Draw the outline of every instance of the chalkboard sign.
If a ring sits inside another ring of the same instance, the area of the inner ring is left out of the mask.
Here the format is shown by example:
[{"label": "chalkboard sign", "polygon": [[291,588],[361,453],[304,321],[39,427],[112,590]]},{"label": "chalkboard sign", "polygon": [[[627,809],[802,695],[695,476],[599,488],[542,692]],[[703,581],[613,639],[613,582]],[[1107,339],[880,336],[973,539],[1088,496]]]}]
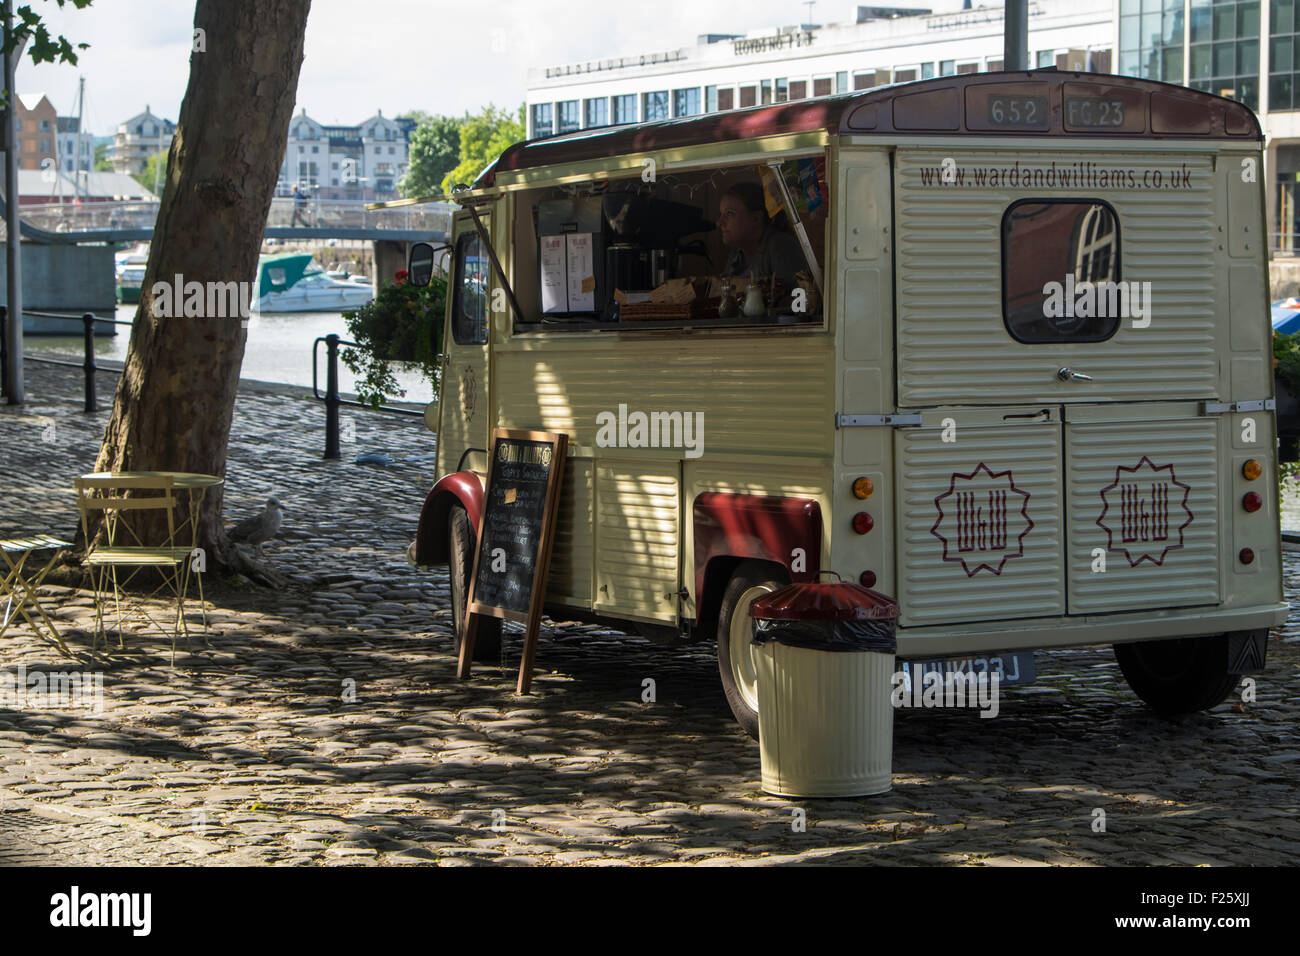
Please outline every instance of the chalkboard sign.
[{"label": "chalkboard sign", "polygon": [[488,615],[527,624],[519,688],[525,694],[530,681],[548,569],[561,479],[567,450],[566,434],[499,429],[494,432],[483,510],[481,516],[458,673],[468,677],[477,615]]}]

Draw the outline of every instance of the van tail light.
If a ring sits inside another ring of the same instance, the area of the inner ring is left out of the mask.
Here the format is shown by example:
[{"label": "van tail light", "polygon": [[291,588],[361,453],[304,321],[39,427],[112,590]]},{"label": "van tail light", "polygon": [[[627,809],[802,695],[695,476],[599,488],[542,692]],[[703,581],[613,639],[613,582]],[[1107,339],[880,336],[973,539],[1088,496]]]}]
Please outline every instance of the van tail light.
[{"label": "van tail light", "polygon": [[1242,504],[1245,510],[1250,513],[1254,513],[1262,507],[1263,501],[1262,496],[1255,492],[1247,492],[1242,499]]},{"label": "van tail light", "polygon": [[870,532],[874,526],[874,520],[870,514],[866,512],[860,512],[855,514],[852,520],[852,524],[854,531],[860,534],[866,534]]},{"label": "van tail light", "polygon": [[859,582],[863,587],[872,588],[877,584],[877,576],[875,572],[867,570],[860,573]]},{"label": "van tail light", "polygon": [[1250,548],[1243,548],[1239,553],[1239,559],[1242,564],[1249,565],[1253,563],[1255,559],[1255,552]]}]

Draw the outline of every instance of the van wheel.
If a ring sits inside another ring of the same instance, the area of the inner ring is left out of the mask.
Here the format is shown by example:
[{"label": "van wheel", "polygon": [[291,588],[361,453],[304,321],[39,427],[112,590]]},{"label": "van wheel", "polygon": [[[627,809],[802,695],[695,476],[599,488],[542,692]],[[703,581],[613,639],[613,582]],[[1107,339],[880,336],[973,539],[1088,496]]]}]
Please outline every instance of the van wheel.
[{"label": "van wheel", "polygon": [[[454,505],[450,511],[448,522],[450,592],[454,627],[454,652],[459,655],[462,634],[476,544],[476,535],[464,506]],[[493,661],[501,659],[501,620],[497,618],[480,616],[475,643],[474,661]]]},{"label": "van wheel", "polygon": [[1240,680],[1239,675],[1227,673],[1228,660],[1227,635],[1129,643],[1114,645],[1115,657],[1129,686],[1149,707],[1166,717],[1208,710],[1223,702]]},{"label": "van wheel", "polygon": [[741,563],[732,575],[721,602],[717,635],[717,654],[722,685],[728,703],[735,718],[745,732],[757,740],[759,734],[758,722],[757,659],[751,640],[752,628],[749,607],[753,601],[787,584],[787,576],[775,565],[753,560]]}]

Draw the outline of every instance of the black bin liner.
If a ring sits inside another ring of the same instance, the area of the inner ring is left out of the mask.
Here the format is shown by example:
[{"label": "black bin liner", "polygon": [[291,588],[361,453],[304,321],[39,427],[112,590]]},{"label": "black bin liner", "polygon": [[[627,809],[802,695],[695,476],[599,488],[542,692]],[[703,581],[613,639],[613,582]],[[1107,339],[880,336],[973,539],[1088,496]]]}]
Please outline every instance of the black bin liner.
[{"label": "black bin liner", "polygon": [[891,617],[859,620],[804,620],[754,619],[752,642],[758,646],[772,640],[788,646],[832,652],[875,652],[894,655],[896,651],[896,620]]}]

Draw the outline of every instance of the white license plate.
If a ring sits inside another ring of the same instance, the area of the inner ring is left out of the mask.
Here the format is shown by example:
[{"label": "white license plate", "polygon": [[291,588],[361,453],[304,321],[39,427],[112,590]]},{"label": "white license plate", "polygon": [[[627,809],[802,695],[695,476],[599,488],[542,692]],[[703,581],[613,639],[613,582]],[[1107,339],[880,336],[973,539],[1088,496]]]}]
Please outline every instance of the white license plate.
[{"label": "white license plate", "polygon": [[906,676],[905,686],[910,690],[912,675],[934,671],[941,674],[954,673],[958,674],[975,673],[999,674],[1001,684],[1023,686],[1034,682],[1036,675],[1034,655],[1032,651],[998,655],[902,662],[901,669]]}]

